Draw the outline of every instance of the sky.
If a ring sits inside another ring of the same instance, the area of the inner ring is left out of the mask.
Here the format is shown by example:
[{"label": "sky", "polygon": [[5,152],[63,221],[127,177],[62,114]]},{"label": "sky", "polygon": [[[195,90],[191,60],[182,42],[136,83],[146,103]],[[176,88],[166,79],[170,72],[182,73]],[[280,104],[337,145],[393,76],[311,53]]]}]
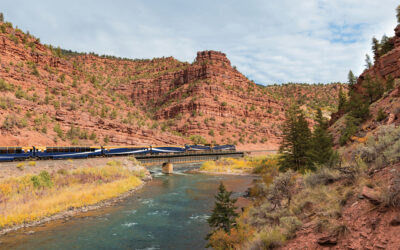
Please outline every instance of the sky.
[{"label": "sky", "polygon": [[396,25],[395,10],[399,2],[392,0],[222,0],[129,0],[115,0],[111,1],[95,0],[71,0],[65,1],[37,0],[33,1],[11,0],[1,0],[0,10],[4,15],[6,20],[40,38],[41,42],[80,52],[92,52],[130,58],[148,58],[172,56],[182,61],[193,62],[197,51],[208,50],[215,50],[224,52],[239,71],[255,82],[264,85],[289,82],[326,83],[339,81],[343,82],[347,81],[347,74],[350,69],[358,76],[364,69],[365,53],[371,54],[371,40],[374,35],[379,39],[385,34],[392,37]]}]

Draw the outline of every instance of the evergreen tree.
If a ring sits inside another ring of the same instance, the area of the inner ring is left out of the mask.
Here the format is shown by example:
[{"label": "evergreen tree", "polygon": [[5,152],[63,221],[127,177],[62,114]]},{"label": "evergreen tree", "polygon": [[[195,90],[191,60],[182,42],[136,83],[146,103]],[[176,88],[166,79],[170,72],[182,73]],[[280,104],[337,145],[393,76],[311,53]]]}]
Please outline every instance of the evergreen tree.
[{"label": "evergreen tree", "polygon": [[309,155],[309,152],[311,144],[311,132],[309,128],[306,120],[303,113],[298,106],[291,106],[286,113],[286,119],[284,124],[282,128],[283,139],[279,151],[281,155],[280,158],[280,169],[285,170],[292,169],[296,171],[302,171],[306,169],[313,169],[312,161]]},{"label": "evergreen tree", "polygon": [[[235,205],[236,199],[231,198],[232,192],[228,192],[222,182],[221,182],[218,189],[219,191],[215,198],[216,200],[214,209],[212,210],[212,214],[208,221],[210,227],[213,228],[213,232],[222,228],[225,232],[229,233],[232,228],[236,226],[236,219],[238,215],[234,210],[238,208]],[[207,240],[211,236],[211,232],[207,237]]]},{"label": "evergreen tree", "polygon": [[396,15],[398,24],[400,24],[400,4],[396,9]]},{"label": "evergreen tree", "polygon": [[353,89],[357,81],[357,76],[356,78],[351,70],[350,70],[348,74],[348,80],[349,88],[352,89]]},{"label": "evergreen tree", "polygon": [[0,22],[4,22],[4,16],[2,12],[0,12]]},{"label": "evergreen tree", "polygon": [[394,44],[393,39],[388,38],[386,35],[383,35],[381,41],[381,45],[380,54],[381,56],[387,53],[393,49],[394,48]]},{"label": "evergreen tree", "polygon": [[360,94],[353,92],[351,95],[350,100],[348,104],[349,115],[355,118],[360,120],[360,122],[361,122],[368,118],[369,114],[369,102],[364,100]]},{"label": "evergreen tree", "polygon": [[333,152],[332,146],[333,142],[331,135],[327,132],[328,125],[326,120],[323,116],[320,108],[318,108],[317,113],[316,120],[316,124],[312,136],[312,144],[310,152],[311,157],[313,162],[318,165],[322,165],[328,162],[332,158]]},{"label": "evergreen tree", "polygon": [[394,78],[390,75],[389,75],[386,82],[386,91],[390,91],[394,89]]},{"label": "evergreen tree", "polygon": [[372,50],[374,54],[374,59],[375,61],[379,58],[380,54],[380,45],[378,40],[374,37],[372,39]]},{"label": "evergreen tree", "polygon": [[369,102],[371,103],[377,100],[383,95],[384,91],[382,84],[380,83],[378,79],[372,80],[369,75],[367,75],[364,82],[363,81],[363,86],[366,90],[367,95],[369,98]]},{"label": "evergreen tree", "polygon": [[341,85],[340,87],[338,97],[339,101],[338,102],[338,110],[341,111],[339,110],[344,110],[346,108],[347,104],[347,102],[345,94],[344,94]]},{"label": "evergreen tree", "polygon": [[365,64],[366,62],[365,67],[368,69],[370,69],[372,66],[371,60],[369,55],[367,54],[366,53]]}]

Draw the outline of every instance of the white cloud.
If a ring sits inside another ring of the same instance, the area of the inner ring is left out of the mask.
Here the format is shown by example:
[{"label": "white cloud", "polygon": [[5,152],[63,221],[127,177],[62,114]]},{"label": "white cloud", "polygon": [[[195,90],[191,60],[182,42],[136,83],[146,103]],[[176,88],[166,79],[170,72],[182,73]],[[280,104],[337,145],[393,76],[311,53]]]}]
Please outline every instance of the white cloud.
[{"label": "white cloud", "polygon": [[395,8],[398,3],[394,0],[377,1],[373,0],[302,0],[272,0],[268,1],[256,0],[251,1],[227,0],[214,1],[210,0],[198,1],[177,0],[159,1],[83,1],[77,0],[60,3],[48,0],[29,1],[15,0],[2,1],[2,10],[7,20],[41,38],[42,42],[48,43],[68,49],[134,58],[148,58],[166,56],[173,56],[180,60],[192,62],[197,51],[209,49],[220,50],[226,53],[231,61],[244,74],[257,82],[267,84],[278,82],[322,82],[345,81],[349,68],[359,74],[363,69],[365,53],[370,53],[370,42],[373,35],[379,38],[384,34],[392,35],[395,24]]}]

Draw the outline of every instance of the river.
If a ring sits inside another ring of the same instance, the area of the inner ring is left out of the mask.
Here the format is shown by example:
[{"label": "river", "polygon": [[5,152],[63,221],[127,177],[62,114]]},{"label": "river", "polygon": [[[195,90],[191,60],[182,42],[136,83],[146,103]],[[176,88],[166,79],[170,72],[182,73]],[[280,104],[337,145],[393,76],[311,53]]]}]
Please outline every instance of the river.
[{"label": "river", "polygon": [[221,181],[225,184],[228,190],[234,191],[233,195],[237,197],[242,195],[252,182],[253,177],[239,176],[215,176],[199,174],[189,174],[185,172],[196,167],[196,165],[185,164],[175,167],[175,175],[165,175],[160,172],[160,167],[152,167],[154,179],[148,183],[140,190],[117,205],[92,212],[84,213],[68,220],[56,221],[37,227],[30,228],[0,237],[0,248],[5,249],[204,249],[206,242],[204,238],[209,231],[207,220],[214,205],[214,196]]}]

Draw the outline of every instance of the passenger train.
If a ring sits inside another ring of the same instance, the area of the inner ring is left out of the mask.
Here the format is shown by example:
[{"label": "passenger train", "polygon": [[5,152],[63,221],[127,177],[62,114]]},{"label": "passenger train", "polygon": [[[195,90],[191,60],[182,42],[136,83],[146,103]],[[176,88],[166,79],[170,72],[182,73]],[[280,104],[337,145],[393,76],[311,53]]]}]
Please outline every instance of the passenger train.
[{"label": "passenger train", "polygon": [[171,154],[188,153],[196,151],[197,152],[213,152],[236,151],[235,145],[219,145],[215,146],[199,145],[185,145],[184,147],[180,146],[101,146],[79,147],[45,147],[41,146],[23,147],[0,147],[0,161],[8,161],[32,159],[63,159],[82,158],[106,156],[131,155],[150,155]]}]

